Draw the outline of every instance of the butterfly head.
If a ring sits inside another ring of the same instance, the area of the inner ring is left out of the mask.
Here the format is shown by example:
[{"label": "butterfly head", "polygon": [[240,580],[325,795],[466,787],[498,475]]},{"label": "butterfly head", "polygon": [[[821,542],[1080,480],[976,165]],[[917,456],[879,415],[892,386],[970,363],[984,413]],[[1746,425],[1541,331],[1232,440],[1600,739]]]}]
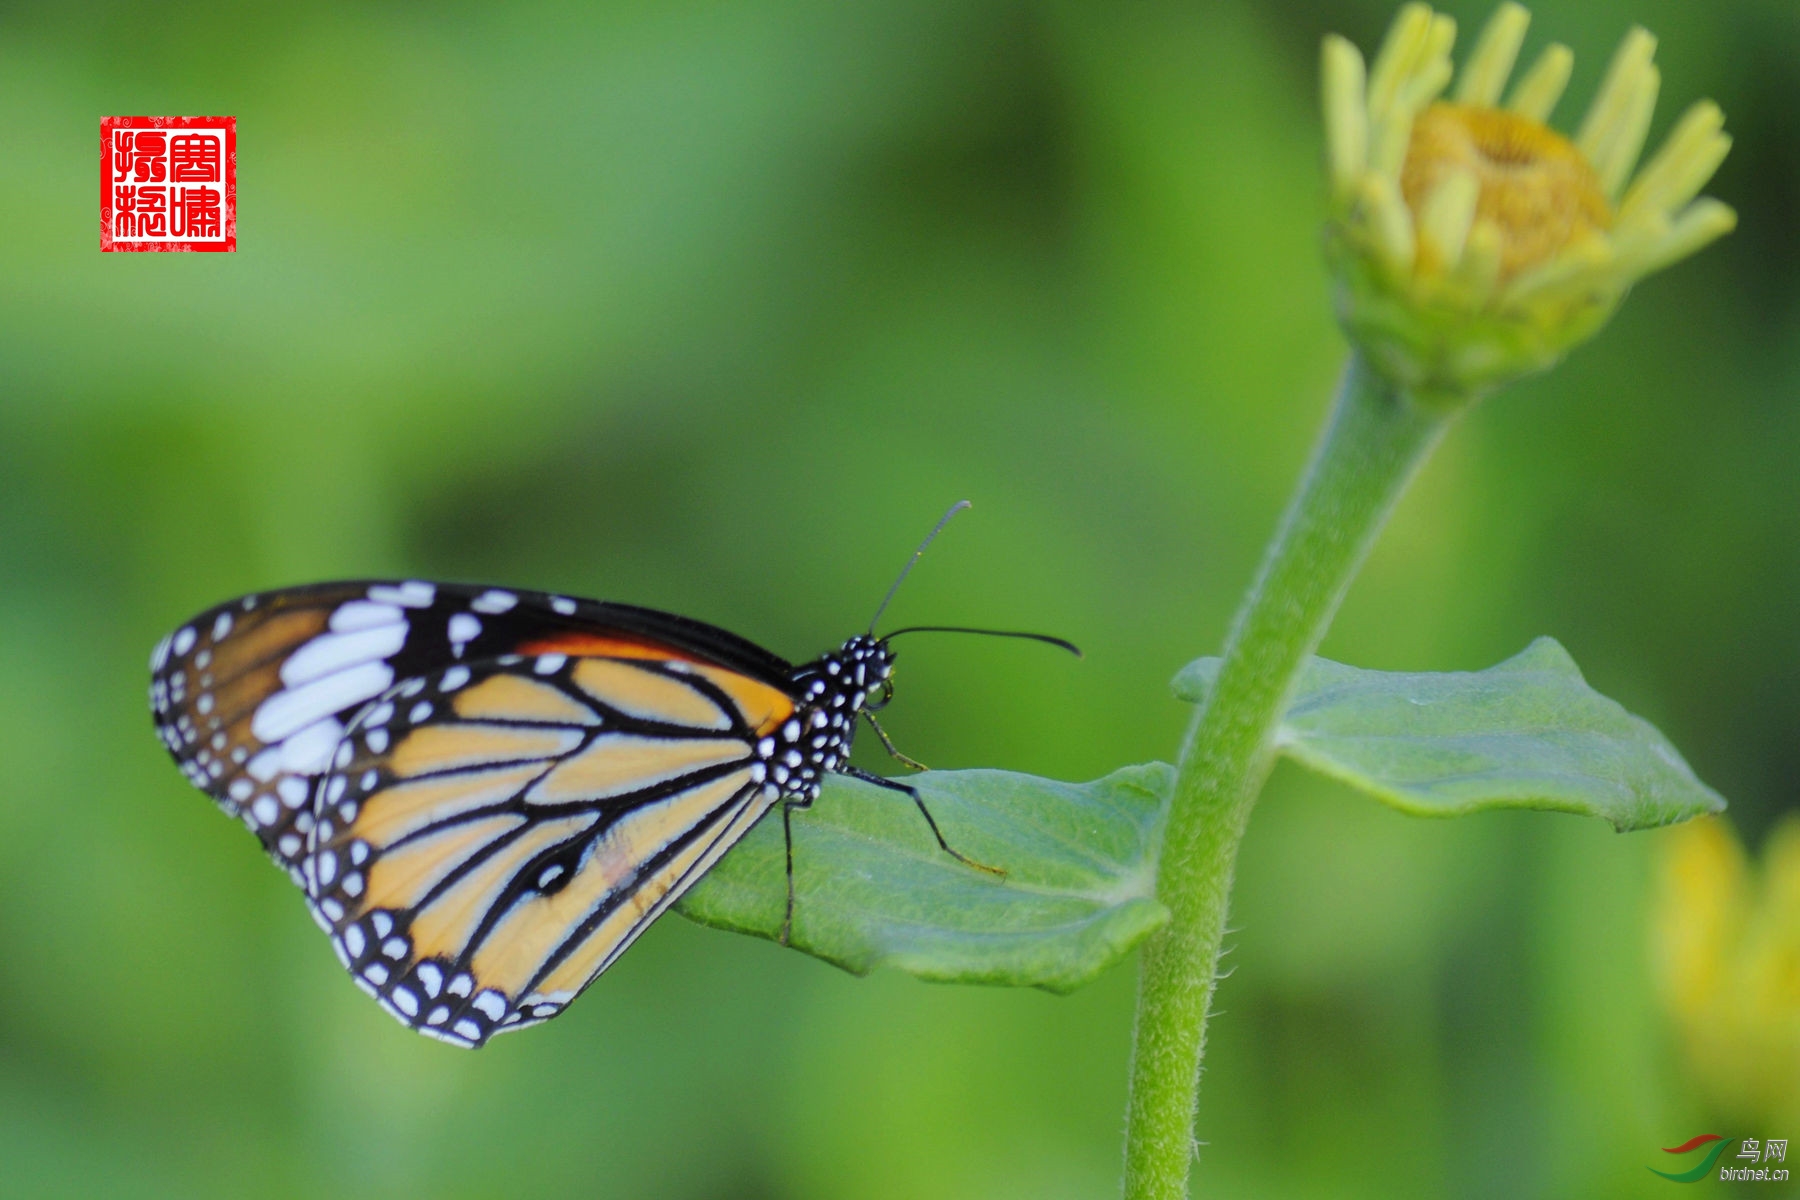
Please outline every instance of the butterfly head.
[{"label": "butterfly head", "polygon": [[793,683],[806,711],[843,715],[848,727],[854,729],[854,719],[866,710],[878,710],[891,699],[894,655],[884,639],[861,633],[847,640],[839,649],[795,670]]},{"label": "butterfly head", "polygon": [[884,640],[868,635],[856,635],[834,651],[795,669],[791,683],[798,702],[794,715],[781,728],[758,744],[758,756],[765,766],[768,782],[774,783],[786,797],[806,801],[816,798],[823,774],[847,767],[859,716],[884,706],[892,694],[893,655]]}]

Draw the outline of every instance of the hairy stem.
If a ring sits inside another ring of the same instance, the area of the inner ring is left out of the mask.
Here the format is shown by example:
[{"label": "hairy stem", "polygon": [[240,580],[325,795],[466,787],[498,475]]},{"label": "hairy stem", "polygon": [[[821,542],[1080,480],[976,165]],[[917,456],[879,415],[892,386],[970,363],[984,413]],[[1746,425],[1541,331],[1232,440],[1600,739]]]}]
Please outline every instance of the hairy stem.
[{"label": "hairy stem", "polygon": [[1330,421],[1232,628],[1215,684],[1196,714],[1183,750],[1162,853],[1156,890],[1173,919],[1143,950],[1128,1115],[1125,1184],[1126,1200],[1179,1200],[1187,1196],[1200,1065],[1239,842],[1274,758],[1273,737],[1304,662],[1320,643],[1352,579],[1401,492],[1449,422],[1450,408],[1425,407],[1394,393],[1358,358],[1352,357],[1340,384]]}]

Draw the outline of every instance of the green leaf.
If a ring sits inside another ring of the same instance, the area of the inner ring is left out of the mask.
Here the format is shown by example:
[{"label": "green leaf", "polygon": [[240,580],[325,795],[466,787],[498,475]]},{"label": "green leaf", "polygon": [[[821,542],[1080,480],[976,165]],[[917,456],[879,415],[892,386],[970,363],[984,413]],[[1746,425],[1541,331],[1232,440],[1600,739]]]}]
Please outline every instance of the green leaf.
[{"label": "green leaf", "polygon": [[[1413,815],[1448,816],[1492,808],[1543,809],[1598,816],[1622,831],[1665,825],[1726,807],[1722,798],[1698,780],[1677,751],[1656,728],[1590,688],[1564,648],[1546,636],[1499,665],[1477,672],[1407,673],[1362,670],[1315,657],[1307,666],[1276,738],[1280,752]],[[1172,685],[1179,698],[1202,701],[1218,669],[1218,658],[1203,658],[1182,669]]]},{"label": "green leaf", "polygon": [[[1153,897],[1157,837],[1174,770],[1162,763],[1123,768],[1096,782],[1073,784],[995,770],[935,771],[910,777],[953,847],[974,860],[1006,869],[1004,879],[972,868],[942,852],[914,804],[902,793],[833,774],[813,807],[793,812],[795,907],[790,945],[859,975],[885,964],[934,981],[1034,986],[1062,993],[1093,979],[1167,919],[1167,911]],[[774,939],[782,925],[786,892],[781,815],[772,811],[679,902],[678,910],[698,923]]]}]

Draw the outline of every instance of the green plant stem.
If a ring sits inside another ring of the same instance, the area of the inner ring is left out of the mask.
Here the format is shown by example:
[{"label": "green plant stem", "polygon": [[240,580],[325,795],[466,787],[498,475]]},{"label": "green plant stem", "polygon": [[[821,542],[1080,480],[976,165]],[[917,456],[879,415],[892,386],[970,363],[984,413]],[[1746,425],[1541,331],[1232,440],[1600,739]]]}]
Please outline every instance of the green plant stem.
[{"label": "green plant stem", "polygon": [[1355,355],[1342,377],[1330,422],[1227,639],[1219,673],[1187,736],[1164,838],[1156,890],[1172,919],[1142,952],[1127,1131],[1125,1186],[1126,1200],[1180,1200],[1187,1195],[1200,1064],[1238,847],[1254,804],[1274,761],[1273,737],[1304,662],[1318,646],[1352,579],[1400,494],[1447,426],[1454,408],[1420,405],[1393,392]]}]

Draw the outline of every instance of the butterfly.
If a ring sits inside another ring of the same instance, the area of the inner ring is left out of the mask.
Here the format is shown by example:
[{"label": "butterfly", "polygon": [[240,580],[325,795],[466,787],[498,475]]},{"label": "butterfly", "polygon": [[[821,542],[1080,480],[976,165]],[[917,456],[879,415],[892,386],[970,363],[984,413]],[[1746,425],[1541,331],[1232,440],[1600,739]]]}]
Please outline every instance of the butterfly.
[{"label": "butterfly", "polygon": [[[811,806],[826,775],[840,772],[911,796],[943,851],[974,868],[1002,873],[952,850],[916,789],[849,764],[858,719],[871,722],[887,749],[907,765],[872,715],[892,698],[893,636],[931,630],[1000,634],[1074,646],[1046,635],[932,626],[852,636],[834,651],[798,666],[729,631],[660,610],[517,589],[408,580],[325,583],[247,595],[205,611],[161,640],[152,651],[150,697],[156,732],[188,779],[246,825],[305,893],[309,907],[354,981],[408,1028],[463,1047],[556,1016],[773,807],[780,805],[789,856],[785,943],[793,915],[791,811]],[[876,619],[931,540],[929,536],[895,582]]]}]

